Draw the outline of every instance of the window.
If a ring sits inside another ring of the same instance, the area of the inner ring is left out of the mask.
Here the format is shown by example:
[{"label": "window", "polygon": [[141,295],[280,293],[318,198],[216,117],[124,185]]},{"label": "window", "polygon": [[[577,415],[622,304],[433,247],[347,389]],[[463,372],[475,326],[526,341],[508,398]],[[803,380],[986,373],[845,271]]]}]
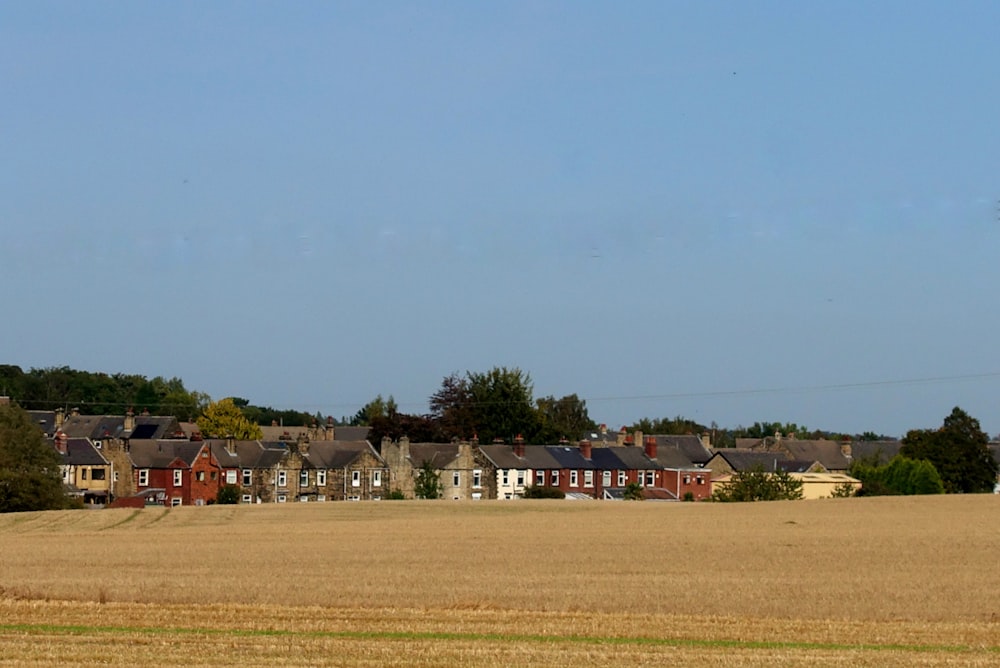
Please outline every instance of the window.
[{"label": "window", "polygon": [[327,481],[327,470],[318,470],[316,473],[316,483],[318,487],[326,486]]},{"label": "window", "polygon": [[287,497],[284,493],[279,495],[278,494],[276,499],[278,503],[286,503],[287,501]]},{"label": "window", "polygon": [[481,500],[482,496],[482,494],[477,492],[472,494],[472,500]]},{"label": "window", "polygon": [[102,449],[102,441],[96,439],[93,443],[94,447],[99,450]]},{"label": "window", "polygon": [[624,487],[626,484],[626,472],[619,469],[617,479],[617,487]]},{"label": "window", "polygon": [[326,496],[324,495],[317,495],[316,500],[318,502],[325,502],[326,500]]},{"label": "window", "polygon": [[650,487],[655,486],[655,471],[646,471],[646,486]]},{"label": "window", "polygon": [[85,467],[81,467],[80,470],[80,476],[81,480],[87,480],[88,478],[88,473],[89,469]]},{"label": "window", "polygon": [[241,497],[241,502],[247,504],[252,503],[252,496],[249,494],[243,494]]},{"label": "window", "polygon": [[245,486],[250,486],[252,483],[252,469],[242,469],[242,484]]},{"label": "window", "polygon": [[210,477],[212,481],[216,481],[218,477],[218,472],[216,471],[211,471],[210,476]]},{"label": "window", "polygon": [[545,476],[543,470],[537,470],[535,476],[535,480],[537,485],[545,485]]},{"label": "window", "polygon": [[684,475],[683,479],[683,483],[686,484],[690,484],[691,480],[691,476],[689,475]]},{"label": "window", "polygon": [[518,471],[517,474],[517,483],[516,483],[518,487],[523,487],[525,483],[525,471]]},{"label": "window", "polygon": [[277,487],[287,487],[287,472],[283,470],[279,470],[277,473]]},{"label": "window", "polygon": [[234,470],[227,470],[226,473],[226,484],[231,485],[235,485],[237,481],[237,472]]},{"label": "window", "polygon": [[113,474],[113,482],[117,483],[119,480],[119,473],[118,471],[114,471]]},{"label": "window", "polygon": [[[204,482],[205,480],[205,472],[203,471],[198,471],[196,474],[196,480],[200,482]],[[175,481],[175,485],[177,484]]]},{"label": "window", "polygon": [[301,470],[299,476],[299,486],[303,488],[309,486],[309,474],[308,470]]},{"label": "window", "polygon": [[551,473],[551,485],[557,487],[559,484],[559,471],[554,469]]},{"label": "window", "polygon": [[591,470],[584,470],[584,486],[587,488],[594,488],[594,472]]},{"label": "window", "polygon": [[361,471],[355,469],[352,473],[352,487],[360,487],[361,483]]},{"label": "window", "polygon": [[611,471],[602,471],[602,487],[611,487],[612,476]]},{"label": "window", "polygon": [[453,473],[453,486],[456,487],[460,486],[461,483],[460,472],[456,471],[454,472]]},{"label": "window", "polygon": [[698,475],[696,479],[698,485],[704,485],[704,480],[703,476],[699,475]]},{"label": "window", "polygon": [[482,470],[473,470],[473,488],[482,488]]},{"label": "window", "polygon": [[505,486],[509,485],[509,474],[508,470],[503,470],[501,476],[501,483],[504,487]]},{"label": "window", "polygon": [[306,496],[300,496],[298,499],[299,502],[308,502],[309,500],[310,499]]},{"label": "window", "polygon": [[178,497],[175,497],[171,499],[170,503],[171,507],[177,507],[182,505],[182,499]]},{"label": "window", "polygon": [[173,486],[181,486],[183,479],[183,471],[180,469],[173,469]]},{"label": "window", "polygon": [[575,470],[570,471],[569,483],[570,487],[578,487],[578,472],[579,471]]},{"label": "window", "polygon": [[141,469],[138,473],[138,486],[148,486],[149,474],[149,469]]},{"label": "window", "polygon": [[349,501],[360,501],[360,496],[356,495],[351,495],[353,496],[348,496],[347,499]]},{"label": "window", "polygon": [[382,479],[382,470],[374,470],[372,473],[372,487],[381,487]]}]

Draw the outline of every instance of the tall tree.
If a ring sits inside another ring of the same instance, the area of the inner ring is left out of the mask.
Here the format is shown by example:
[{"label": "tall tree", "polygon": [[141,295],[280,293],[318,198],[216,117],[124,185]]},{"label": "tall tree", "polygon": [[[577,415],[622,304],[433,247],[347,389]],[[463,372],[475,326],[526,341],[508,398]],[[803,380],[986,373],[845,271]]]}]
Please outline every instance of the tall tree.
[{"label": "tall tree", "polygon": [[912,459],[924,459],[930,461],[941,477],[946,493],[969,493],[992,492],[997,481],[997,465],[988,448],[988,436],[981,430],[979,422],[960,408],[956,406],[949,416],[945,418],[942,427],[936,430],[911,430],[904,438],[899,454]]},{"label": "tall tree", "polygon": [[555,443],[564,438],[574,442],[584,434],[592,430],[597,426],[589,416],[585,400],[581,399],[575,394],[571,394],[558,399],[553,396],[544,397],[537,400],[537,407],[539,427],[534,440],[540,443]]},{"label": "tall tree", "polygon": [[47,443],[42,433],[24,410],[14,405],[0,405],[0,512],[14,512],[68,508],[68,501],[62,483],[60,472],[60,457],[53,447]]},{"label": "tall tree", "polygon": [[532,382],[529,375],[518,368],[495,367],[486,372],[471,373],[467,375],[475,426],[479,438],[486,443],[499,438],[510,443],[519,434],[531,442],[538,431],[538,415],[534,407]]},{"label": "tall tree", "polygon": [[443,379],[440,389],[430,397],[429,404],[431,411],[431,418],[437,422],[442,432],[450,438],[454,437],[466,439],[471,438],[475,433],[476,429],[472,395],[468,378],[457,373],[453,373]]},{"label": "tall tree", "polygon": [[386,400],[379,394],[359,410],[351,420],[351,424],[355,426],[370,426],[375,419],[394,416],[398,411],[398,405],[391,394]]},{"label": "tall tree", "polygon": [[211,403],[206,407],[202,416],[198,418],[197,423],[202,433],[207,437],[220,438],[226,438],[230,436],[242,440],[262,439],[262,432],[259,426],[247,420],[232,398],[225,398],[215,402]]}]

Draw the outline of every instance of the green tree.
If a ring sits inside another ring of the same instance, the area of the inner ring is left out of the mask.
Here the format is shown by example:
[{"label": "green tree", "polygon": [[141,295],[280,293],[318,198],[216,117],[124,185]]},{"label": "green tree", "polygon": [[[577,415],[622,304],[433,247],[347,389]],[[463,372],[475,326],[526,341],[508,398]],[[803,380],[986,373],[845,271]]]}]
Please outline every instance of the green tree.
[{"label": "green tree", "polygon": [[643,500],[643,488],[636,482],[629,482],[624,489],[623,498],[626,500],[637,500],[639,501]]},{"label": "green tree", "polygon": [[221,487],[218,492],[216,502],[222,505],[234,505],[239,503],[240,493],[240,488],[236,485],[230,485],[228,484]]},{"label": "green tree", "polygon": [[728,484],[716,490],[713,494],[713,499],[717,501],[728,502],[767,501],[778,500],[793,500],[802,498],[802,483],[783,470],[778,470],[772,473],[764,470],[759,464],[752,469],[736,472]]},{"label": "green tree", "polygon": [[429,461],[424,461],[415,482],[414,492],[416,497],[420,499],[438,499],[441,495],[441,489],[440,480],[437,473],[432,467]]},{"label": "green tree", "polygon": [[911,430],[904,438],[899,454],[912,459],[922,459],[930,462],[940,476],[946,493],[977,493],[992,492],[997,480],[997,465],[988,448],[988,437],[981,429],[978,421],[956,406],[950,415],[946,417],[941,428],[934,430]]},{"label": "green tree", "polygon": [[544,397],[537,400],[537,408],[539,429],[535,435],[535,441],[541,443],[555,443],[564,438],[574,442],[596,427],[594,421],[590,419],[585,401],[574,394],[557,399],[552,396]]},{"label": "green tree", "polygon": [[657,419],[643,418],[626,429],[631,432],[640,431],[645,434],[672,435],[700,434],[709,431],[709,428],[694,421],[680,416],[673,418],[661,418]]},{"label": "green tree", "polygon": [[60,456],[52,446],[48,444],[42,433],[24,410],[15,405],[0,405],[0,512],[17,512],[68,508],[69,504],[62,482],[60,471]]},{"label": "green tree", "polygon": [[382,418],[391,417],[397,414],[398,407],[392,395],[385,400],[380,393],[376,398],[370,401],[357,412],[351,421],[351,425],[356,426],[368,426],[372,424],[375,419]]},{"label": "green tree", "polygon": [[860,461],[852,463],[851,474],[863,483],[858,495],[864,496],[931,494],[939,494],[944,492],[944,487],[940,476],[933,465],[928,460],[916,460],[898,455],[885,465],[879,465],[875,462]]},{"label": "green tree", "polygon": [[259,426],[246,419],[232,398],[225,398],[216,402],[212,402],[206,407],[202,416],[197,419],[198,427],[205,436],[213,438],[226,438],[230,436],[240,440],[252,440],[262,438],[262,432]]},{"label": "green tree", "polygon": [[565,493],[561,490],[555,487],[535,486],[527,486],[522,493],[522,498],[529,499],[565,499]]},{"label": "green tree", "polygon": [[441,388],[428,399],[431,412],[430,418],[437,422],[441,431],[448,439],[455,437],[462,439],[469,439],[476,434],[475,414],[473,408],[473,401],[468,378],[457,373],[453,373],[442,380]]},{"label": "green tree", "polygon": [[518,434],[533,443],[539,428],[538,414],[534,407],[532,382],[529,375],[517,368],[495,367],[486,372],[468,373],[468,380],[476,430],[481,441],[488,443],[495,439],[501,439],[510,443]]}]

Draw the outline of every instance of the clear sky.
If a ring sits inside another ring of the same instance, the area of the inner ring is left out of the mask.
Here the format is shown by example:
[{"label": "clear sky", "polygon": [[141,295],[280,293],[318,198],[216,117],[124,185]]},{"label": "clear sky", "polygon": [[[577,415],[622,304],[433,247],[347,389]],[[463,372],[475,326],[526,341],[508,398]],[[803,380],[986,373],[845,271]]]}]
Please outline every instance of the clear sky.
[{"label": "clear sky", "polygon": [[246,397],[256,404],[348,416],[377,394],[393,394],[405,412],[425,412],[427,398],[451,372],[515,365],[532,374],[536,396],[580,394],[594,419],[616,427],[643,417],[683,416],[728,427],[776,420],[832,430],[902,434],[910,428],[935,427],[958,404],[994,435],[1000,430],[1000,313],[997,294],[1000,283],[1000,3],[606,2],[33,2],[0,3],[0,363],[182,377],[189,389]]}]

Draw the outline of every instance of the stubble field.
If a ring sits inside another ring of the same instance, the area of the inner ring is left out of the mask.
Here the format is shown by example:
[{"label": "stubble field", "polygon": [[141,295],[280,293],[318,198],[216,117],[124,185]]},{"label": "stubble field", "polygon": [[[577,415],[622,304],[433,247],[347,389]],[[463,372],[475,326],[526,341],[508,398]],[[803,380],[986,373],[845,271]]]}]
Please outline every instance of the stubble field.
[{"label": "stubble field", "polygon": [[101,665],[507,665],[774,665],[1000,665],[1000,498],[992,496],[847,499],[734,505],[586,502],[382,502],[60,512],[0,515],[0,666],[52,664]]}]

